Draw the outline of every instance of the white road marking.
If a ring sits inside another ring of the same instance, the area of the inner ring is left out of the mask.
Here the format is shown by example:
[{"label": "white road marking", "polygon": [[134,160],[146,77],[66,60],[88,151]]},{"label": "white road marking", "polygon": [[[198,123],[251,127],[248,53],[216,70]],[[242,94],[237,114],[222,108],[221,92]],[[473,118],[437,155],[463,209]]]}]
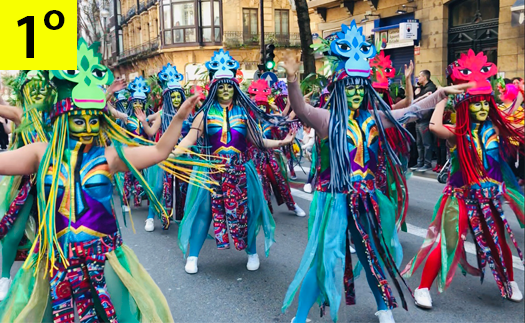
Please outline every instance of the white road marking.
[{"label": "white road marking", "polygon": [[[411,224],[407,223],[407,233],[423,238],[425,238],[427,233],[427,229],[421,228]],[[313,194],[309,194],[301,190],[291,188],[292,195],[294,196],[311,202],[313,199]],[[520,258],[516,256],[513,256],[513,267],[524,272],[525,268]],[[471,242],[465,240],[465,251],[471,254],[476,255],[476,249],[475,245]],[[418,177],[418,178],[426,180],[426,178]]]}]

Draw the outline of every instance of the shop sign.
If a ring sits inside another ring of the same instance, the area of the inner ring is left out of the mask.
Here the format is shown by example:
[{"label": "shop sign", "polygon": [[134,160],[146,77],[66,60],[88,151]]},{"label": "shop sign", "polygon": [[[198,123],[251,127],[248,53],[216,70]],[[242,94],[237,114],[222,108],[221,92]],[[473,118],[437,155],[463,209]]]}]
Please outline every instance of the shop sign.
[{"label": "shop sign", "polygon": [[416,56],[420,55],[420,46],[414,46],[414,56]]},{"label": "shop sign", "polygon": [[412,40],[416,40],[418,39],[418,35],[419,23],[415,22],[406,22],[398,24],[400,25],[399,31],[400,39]]}]

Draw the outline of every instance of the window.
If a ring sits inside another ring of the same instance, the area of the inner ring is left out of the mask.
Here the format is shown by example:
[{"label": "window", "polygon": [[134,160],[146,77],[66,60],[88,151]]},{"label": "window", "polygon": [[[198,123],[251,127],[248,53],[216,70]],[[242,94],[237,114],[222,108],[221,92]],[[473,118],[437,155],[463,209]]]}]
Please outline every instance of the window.
[{"label": "window", "polygon": [[[162,0],[162,13],[163,21],[162,26],[163,44],[168,45],[187,44],[220,43],[222,38],[221,27],[220,0],[201,1],[197,0]],[[201,6],[199,11],[198,5]]]},{"label": "window", "polygon": [[278,35],[284,35],[288,36],[289,34],[289,10],[275,10],[275,34]]},{"label": "window", "polygon": [[491,0],[465,0],[461,1],[457,1],[450,5],[449,11],[450,13],[450,26],[453,27],[461,25],[468,24],[475,22],[480,22],[485,20],[498,18],[499,14],[499,1]]},{"label": "window", "polygon": [[243,8],[243,37],[245,42],[251,42],[258,43],[258,36],[257,38],[258,32],[258,9],[247,8]]}]

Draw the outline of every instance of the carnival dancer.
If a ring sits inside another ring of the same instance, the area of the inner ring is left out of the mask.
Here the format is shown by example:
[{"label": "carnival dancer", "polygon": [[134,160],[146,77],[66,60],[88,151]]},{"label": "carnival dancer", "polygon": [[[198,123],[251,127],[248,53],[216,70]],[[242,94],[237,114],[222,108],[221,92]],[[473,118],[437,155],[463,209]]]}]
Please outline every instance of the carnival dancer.
[{"label": "carnival dancer", "polygon": [[[11,269],[15,260],[25,260],[34,238],[37,228],[36,195],[35,176],[12,176],[4,177],[0,183],[0,238],[2,246],[2,277],[0,281],[0,302],[5,298],[12,282],[11,277]],[[19,73],[12,85],[20,115],[20,117],[12,118],[18,130],[13,133],[12,145],[10,145],[9,150],[14,150],[35,142],[47,142],[47,133],[43,126],[38,108],[43,105],[53,105],[54,91],[50,85],[47,71],[31,70],[24,70]]]},{"label": "carnival dancer", "polygon": [[[158,141],[169,126],[172,119],[186,99],[184,91],[180,83],[183,79],[183,75],[178,72],[175,66],[168,63],[158,74],[158,82],[162,90],[162,109],[147,118],[142,109],[135,109],[135,113],[140,121],[147,136]],[[164,171],[157,166],[152,166],[148,171],[148,182],[155,192],[155,196],[162,196],[162,202],[166,211],[171,217],[174,213],[176,221],[181,221],[184,213],[184,205],[187,188],[187,183],[179,179],[174,178],[172,174]],[[154,230],[154,225],[155,209],[150,207],[145,227],[146,231],[150,232]],[[181,138],[185,136],[189,131],[192,122],[185,119],[181,133]]]},{"label": "carnival dancer", "polygon": [[[123,244],[112,204],[112,178],[115,173],[131,170],[143,184],[151,202],[161,207],[137,169],[143,169],[166,159],[177,142],[184,119],[197,101],[197,97],[189,98],[181,108],[162,138],[153,146],[139,146],[121,131],[106,112],[106,98],[100,86],[110,84],[113,77],[111,71],[101,64],[102,56],[97,52],[98,42],[89,47],[82,38],[78,41],[77,70],[51,71],[57,91],[57,103],[45,113],[52,119],[53,129],[48,143],[34,143],[13,151],[0,154],[0,175],[36,175],[39,226],[35,242],[24,265],[15,278],[6,299],[0,305],[0,322],[74,322],[76,316],[80,322],[174,322],[168,305],[160,290],[139,263],[132,250]],[[106,147],[106,139],[112,140],[112,147]]]},{"label": "carnival dancer", "polygon": [[[512,141],[524,144],[523,128],[514,128],[498,110],[488,78],[497,74],[497,68],[493,63],[487,62],[487,57],[481,52],[476,54],[470,49],[467,54],[462,54],[458,60],[449,66],[448,73],[454,83],[476,82],[476,87],[454,98],[456,125],[443,125],[442,121],[446,103],[445,99],[437,105],[430,122],[430,130],[441,138],[446,139],[451,151],[451,167],[447,185],[434,210],[434,216],[427,232],[426,238],[421,248],[413,259],[408,263],[403,272],[404,277],[410,277],[420,266],[424,265],[421,283],[414,293],[416,305],[423,308],[432,308],[432,301],[429,290],[434,280],[438,279],[438,291],[443,292],[451,283],[458,265],[467,273],[483,278],[485,266],[489,265],[502,297],[518,302],[522,300],[522,294],[513,276],[513,258],[506,237],[507,233],[523,262],[523,257],[502,208],[503,199],[508,201],[522,228],[524,221],[524,196],[504,158],[509,153],[517,150]],[[464,242],[470,230],[476,244],[478,262],[477,267],[467,263]]]},{"label": "carnival dancer", "polygon": [[179,229],[179,245],[187,259],[185,271],[191,274],[198,273],[197,261],[200,251],[207,236],[210,225],[213,221],[214,234],[218,250],[230,248],[229,233],[237,250],[246,250],[248,254],[247,270],[258,270],[260,264],[256,249],[256,238],[261,226],[264,232],[266,256],[273,242],[275,224],[265,201],[260,181],[252,161],[247,160],[246,151],[249,142],[261,150],[277,148],[292,141],[295,135],[291,132],[285,140],[279,141],[264,139],[259,127],[250,114],[252,113],[258,118],[271,118],[261,112],[249,98],[240,89],[235,75],[240,64],[227,53],[220,49],[206,65],[211,81],[208,95],[199,111],[197,111],[190,131],[180,144],[176,151],[176,155],[184,153],[184,149],[193,146],[201,136],[204,148],[209,154],[224,158],[225,172],[212,174],[217,184],[212,185],[214,193],[201,189],[189,188],[186,203],[185,215]]},{"label": "carnival dancer", "polygon": [[[275,94],[275,98],[274,102],[281,112],[283,116],[288,117],[292,120],[295,118],[295,113],[291,110],[288,99],[288,91],[286,83],[283,81],[279,81],[274,84]],[[285,156],[287,160],[287,164],[291,179],[294,180],[297,178],[294,167],[294,162],[295,156],[293,147],[293,143],[285,146],[281,149]],[[284,138],[289,131],[296,131],[298,126],[297,124],[291,124],[289,125],[285,125],[280,127],[280,132],[276,133],[278,138]]]},{"label": "carnival dancer", "polygon": [[[142,76],[138,76],[130,84],[129,82],[127,89],[130,95],[129,94],[128,102],[125,108],[125,112],[127,116],[125,127],[125,129],[133,134],[133,135],[146,138],[146,135],[142,126],[135,112],[136,110],[143,111],[146,109],[147,96],[151,89]],[[130,210],[129,206],[131,195],[133,195],[134,206],[138,207],[142,204],[142,200],[145,194],[143,189],[137,178],[130,172],[126,172],[124,175],[124,204],[122,208],[124,212],[129,212]]]},{"label": "carnival dancer", "polygon": [[[279,149],[269,150],[260,150],[253,145],[249,145],[248,153],[250,157],[254,162],[263,186],[266,201],[270,210],[273,215],[273,208],[271,200],[271,193],[273,192],[276,198],[278,205],[286,204],[289,210],[294,212],[298,216],[303,218],[306,214],[293,199],[290,188],[286,168],[286,163],[281,151]],[[270,114],[270,105],[268,98],[271,93],[271,89],[266,81],[260,79],[253,82],[247,90],[253,102],[265,113]],[[273,139],[278,131],[277,127],[273,127],[271,123],[267,122],[263,119],[256,119],[259,125],[265,139]]]},{"label": "carnival dancer", "polygon": [[454,87],[439,91],[430,98],[408,108],[392,111],[373,89],[369,80],[370,68],[368,61],[376,55],[375,47],[367,41],[353,20],[349,26],[342,25],[342,31],[330,42],[324,41],[325,46],[322,50],[329,53],[334,64],[330,93],[325,109],[317,109],[305,104],[297,82],[297,74],[300,64],[291,55],[284,59],[287,73],[289,97],[292,107],[302,122],[314,128],[321,141],[318,147],[319,169],[319,179],[312,204],[308,243],[300,266],[284,300],[283,311],[289,307],[302,282],[297,313],[293,323],[304,323],[311,307],[319,298],[323,311],[325,305],[329,305],[332,318],[335,322],[343,294],[348,305],[355,304],[354,278],[349,248],[352,239],[360,263],[365,270],[367,279],[377,304],[377,315],[381,323],[394,322],[391,310],[398,306],[387,280],[387,271],[400,295],[403,308],[407,307],[397,276],[402,254],[397,236],[397,228],[401,221],[401,210],[395,203],[403,203],[398,194],[378,189],[387,186],[395,186],[400,180],[400,164],[396,154],[385,137],[385,128],[397,128],[402,135],[405,145],[412,139],[400,123],[416,118],[421,111],[434,105],[447,95],[445,90],[455,93],[462,92]]}]

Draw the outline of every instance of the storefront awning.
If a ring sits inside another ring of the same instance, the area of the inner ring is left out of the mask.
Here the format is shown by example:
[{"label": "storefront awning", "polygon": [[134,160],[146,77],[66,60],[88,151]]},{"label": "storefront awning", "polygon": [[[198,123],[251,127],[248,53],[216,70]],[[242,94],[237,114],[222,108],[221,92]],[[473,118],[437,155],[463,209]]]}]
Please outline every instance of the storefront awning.
[{"label": "storefront awning", "polygon": [[525,0],[516,0],[516,1],[511,7],[512,16],[511,19],[511,26],[514,27],[519,26],[524,24],[525,18],[524,12],[525,10]]}]

